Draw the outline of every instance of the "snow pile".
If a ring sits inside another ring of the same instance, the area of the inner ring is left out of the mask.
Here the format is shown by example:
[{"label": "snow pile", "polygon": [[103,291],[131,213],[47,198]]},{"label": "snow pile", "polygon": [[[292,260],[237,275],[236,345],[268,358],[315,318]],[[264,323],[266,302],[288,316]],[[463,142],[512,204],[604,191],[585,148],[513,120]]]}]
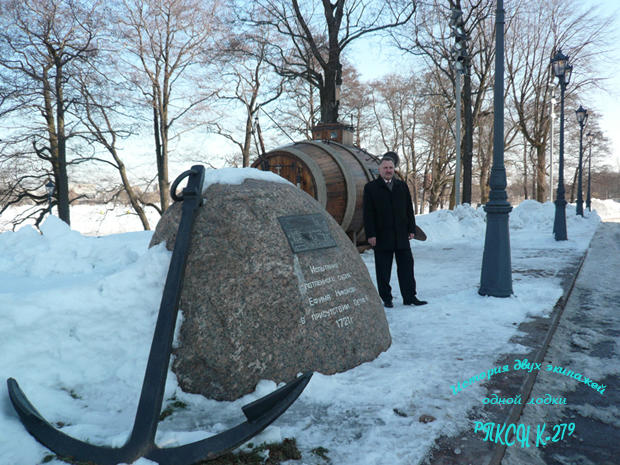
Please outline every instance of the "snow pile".
[{"label": "snow pile", "polygon": [[[477,295],[486,215],[483,210],[460,205],[455,211],[439,211],[416,218],[429,237],[427,242],[412,241],[420,297],[429,300],[429,305],[416,309],[402,306],[395,271],[392,282],[396,307],[387,311],[393,346],[378,358],[345,373],[329,376],[316,374],[298,401],[254,443],[296,436],[306,464],[325,463],[309,451],[318,447],[326,448],[333,463],[384,464],[396,465],[418,463],[438,436],[470,427],[466,412],[480,403],[485,388],[479,382],[454,396],[452,386],[492,367],[498,354],[509,350],[519,352],[519,347],[508,343],[520,322],[533,315],[548,314],[562,292],[556,272],[585,251],[600,218],[594,214],[579,218],[567,211],[569,239],[560,244],[552,239],[553,204],[524,203],[512,211],[509,224],[518,237],[512,246],[514,296],[503,300]],[[0,234],[0,380],[13,376],[42,415],[69,435],[95,443],[116,446],[123,444],[132,426],[170,256],[163,246],[147,249],[152,232],[136,232],[90,238],[70,229],[55,217],[49,217],[41,227],[42,235],[30,227]],[[164,407],[175,398],[187,404],[160,423],[156,441],[164,447],[204,438],[242,422],[241,406],[275,389],[275,383],[265,380],[258,385],[256,392],[234,402],[217,402],[181,392],[172,373],[168,375]],[[8,399],[6,384],[2,382],[0,390],[3,405],[0,416],[0,465],[36,465],[52,454],[25,431]],[[241,179],[215,172],[207,176],[213,183]],[[361,255],[374,279],[373,253]],[[422,423],[417,419],[423,414],[432,415],[437,421]],[[79,224],[82,210],[72,208],[72,216]],[[60,465],[64,462],[50,457],[48,464]],[[395,415],[395,409],[407,416]]]},{"label": "snow pile", "polygon": [[[29,227],[0,235],[1,266],[0,303],[3,325],[0,331],[2,343],[1,378],[15,377],[35,405],[54,422],[68,425],[63,429],[68,434],[115,446],[122,445],[131,426],[147,357],[170,254],[163,246],[146,250],[151,233],[130,233],[102,238],[86,237],[70,230],[66,224],[55,217],[49,217],[41,227],[43,235]],[[0,449],[0,464],[17,464],[40,463],[43,449],[37,445],[14,448],[7,444],[23,444],[23,428],[17,423],[4,387],[3,394],[7,404],[0,422],[2,433]],[[111,424],[113,428],[101,428],[101,422]]]},{"label": "snow pile", "polygon": [[117,236],[106,236],[98,238],[88,237],[70,229],[66,224],[54,216],[47,218],[41,226],[41,234],[29,225],[15,232],[0,233],[0,246],[3,256],[0,262],[0,271],[46,279],[59,280],[65,274],[76,277],[82,274],[119,269],[129,265],[144,253],[144,239],[152,235],[152,232],[127,233]]},{"label": "snow pile", "polygon": [[[525,200],[512,210],[510,217],[510,225],[511,229],[519,230],[525,228],[529,230],[536,229],[543,231],[553,230],[554,219],[555,215],[555,204],[551,202],[547,202],[543,204],[533,200]],[[567,204],[565,211],[568,231],[582,221],[589,221],[585,219],[601,220],[596,211],[591,212],[585,211],[583,217],[576,215],[576,208],[575,204]]]},{"label": "snow pile", "polygon": [[[467,204],[457,206],[455,210],[440,210],[416,217],[416,222],[426,233],[428,237],[428,243],[438,243],[447,241],[472,240],[484,240],[486,228],[486,213],[483,207],[473,208]],[[535,232],[548,235],[548,239],[553,239],[552,235],[555,212],[555,206],[551,201],[543,204],[533,200],[526,200],[513,208],[509,215],[509,226],[511,235],[524,230],[525,235]],[[567,204],[566,209],[567,228],[570,234],[574,229],[578,232],[582,230],[581,223],[590,221],[599,222],[600,218],[596,211],[590,212],[586,211],[583,217],[576,215],[576,209],[574,204]],[[620,215],[620,203],[609,201],[604,203],[599,201],[607,216]],[[617,204],[618,208],[614,209]]]},{"label": "snow pile", "polygon": [[466,204],[457,206],[455,210],[438,210],[425,215],[416,216],[416,223],[424,230],[427,235],[429,242],[441,242],[455,240],[468,240],[472,238],[484,237],[485,224],[486,214],[482,208],[475,209]]},{"label": "snow pile", "polygon": [[[555,206],[552,202],[547,202],[543,204],[533,200],[525,200],[516,207],[510,214],[510,227],[515,230],[530,228],[549,231],[553,229],[553,225],[555,210]],[[571,205],[568,205],[566,211],[567,216],[574,215],[574,208],[571,212]]]},{"label": "snow pile", "polygon": [[591,204],[593,211],[595,210],[603,219],[610,220],[620,221],[620,202],[612,199],[602,200],[596,199],[592,199]]}]

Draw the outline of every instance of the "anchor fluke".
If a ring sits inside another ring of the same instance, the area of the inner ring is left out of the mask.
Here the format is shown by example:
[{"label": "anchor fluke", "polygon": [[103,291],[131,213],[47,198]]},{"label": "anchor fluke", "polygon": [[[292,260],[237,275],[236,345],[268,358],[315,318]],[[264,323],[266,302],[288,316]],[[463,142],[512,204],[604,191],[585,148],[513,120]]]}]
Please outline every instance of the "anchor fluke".
[{"label": "anchor fluke", "polygon": [[[294,400],[300,395],[310,380],[312,373],[311,372],[302,375],[280,388],[267,395],[248,404],[241,408],[249,422],[256,422],[264,415],[268,413],[273,414],[280,405],[286,404],[286,408],[291,405]],[[287,401],[292,399],[292,401]]]}]

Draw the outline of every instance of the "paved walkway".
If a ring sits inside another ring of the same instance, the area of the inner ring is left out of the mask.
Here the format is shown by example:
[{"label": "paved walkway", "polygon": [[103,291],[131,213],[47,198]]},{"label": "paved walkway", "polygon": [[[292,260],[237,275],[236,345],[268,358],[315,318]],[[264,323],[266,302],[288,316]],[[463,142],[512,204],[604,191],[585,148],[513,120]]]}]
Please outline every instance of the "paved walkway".
[{"label": "paved walkway", "polygon": [[[605,387],[603,393],[571,377],[541,370],[532,391],[531,398],[545,397],[547,393],[557,397],[566,397],[566,406],[542,405],[526,405],[519,422],[532,425],[547,425],[543,438],[557,434],[557,443],[550,439],[544,447],[508,447],[501,465],[565,465],[569,464],[590,465],[620,465],[620,223],[602,223],[595,234],[586,258],[544,359],[544,365],[561,366],[580,374]],[[562,427],[553,426],[567,424],[564,439],[560,439]],[[568,429],[571,424],[575,425],[573,434],[568,435]]]},{"label": "paved walkway", "polygon": [[[530,426],[529,447],[521,447],[518,442],[510,446],[492,441],[483,441],[484,433],[468,431],[457,437],[440,438],[433,450],[422,463],[431,465],[620,465],[620,223],[609,222],[599,225],[577,278],[573,281],[579,265],[574,263],[561,272],[565,277],[566,294],[575,284],[562,312],[562,305],[557,306],[551,319],[535,319],[518,327],[524,333],[519,342],[532,350],[527,354],[503,354],[496,365],[513,364],[515,359],[528,357],[531,362],[541,356],[543,339],[549,343],[531,391],[530,399],[554,397],[566,399],[566,405],[535,405],[492,407],[488,405],[471,413],[472,420],[484,418],[486,422],[501,424],[515,423]],[[494,377],[487,387],[489,393],[500,393],[505,399],[523,392],[528,392],[534,377],[523,370],[500,377]],[[607,388],[602,392],[577,380],[577,374]],[[556,314],[561,315],[557,328],[550,342],[546,337]],[[575,377],[560,373],[546,370],[549,365],[572,371]]]}]

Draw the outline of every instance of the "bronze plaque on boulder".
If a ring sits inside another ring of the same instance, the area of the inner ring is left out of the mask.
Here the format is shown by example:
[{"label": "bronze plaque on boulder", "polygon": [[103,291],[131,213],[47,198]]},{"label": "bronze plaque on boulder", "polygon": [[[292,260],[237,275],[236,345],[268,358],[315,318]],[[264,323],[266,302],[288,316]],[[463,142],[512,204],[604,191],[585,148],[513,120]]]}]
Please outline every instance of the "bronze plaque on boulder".
[{"label": "bronze plaque on boulder", "polygon": [[324,216],[320,214],[310,214],[306,215],[295,215],[278,217],[281,226],[294,253],[296,253],[324,248],[333,247],[337,245],[330,233]]},{"label": "bronze plaque on boulder", "polygon": [[[314,198],[290,184],[260,180],[246,180],[241,184],[213,184],[205,191],[205,201],[195,221],[180,305],[183,319],[174,354],[173,369],[183,390],[219,400],[233,400],[254,390],[258,380],[269,379],[279,383],[293,379],[297,373],[310,370],[328,374],[345,371],[375,358],[390,346],[391,339],[383,306],[359,253],[342,229]],[[157,226],[151,245],[164,241],[171,250],[181,207],[175,204],[168,209]]]}]

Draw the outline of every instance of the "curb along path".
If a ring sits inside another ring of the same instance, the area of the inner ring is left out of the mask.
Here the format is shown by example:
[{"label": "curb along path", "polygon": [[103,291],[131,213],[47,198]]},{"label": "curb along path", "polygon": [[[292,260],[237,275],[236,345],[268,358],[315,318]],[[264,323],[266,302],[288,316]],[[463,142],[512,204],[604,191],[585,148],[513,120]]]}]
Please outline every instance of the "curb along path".
[{"label": "curb along path", "polygon": [[[511,342],[521,344],[529,352],[499,354],[495,366],[511,366],[509,372],[493,377],[486,384],[488,397],[493,393],[501,393],[502,397],[515,399],[520,396],[521,404],[477,407],[470,411],[469,418],[472,422],[483,419],[485,423],[494,423],[498,425],[506,425],[524,423],[520,418],[537,377],[538,371],[516,370],[512,369],[516,359],[528,359],[532,366],[536,363],[542,364],[548,347],[559,324],[581,270],[589,254],[588,250],[583,256],[575,257],[555,274],[562,279],[563,296],[558,299],[550,316],[533,318],[519,325],[519,335],[514,337]],[[506,445],[489,440],[485,441],[485,433],[481,431],[475,432],[473,427],[455,437],[441,437],[435,441],[435,445],[421,464],[428,465],[500,465],[506,451]],[[542,405],[548,409],[556,406]],[[514,436],[515,428],[508,436]],[[530,461],[516,462],[522,465]],[[525,274],[530,273],[526,270],[520,271]],[[536,431],[534,426],[534,440]]]},{"label": "curb along path", "polygon": [[[549,345],[555,334],[567,304],[570,300],[576,282],[583,268],[584,262],[587,260],[589,249],[582,258],[572,279],[565,289],[564,295],[558,301],[555,306],[551,319],[551,323],[540,348],[532,362],[535,367],[541,367],[544,363],[544,359],[548,349]],[[519,391],[519,396],[523,403],[513,405],[508,416],[503,424],[509,425],[517,423],[522,414],[526,404],[531,395],[534,384],[536,381],[539,370],[534,369],[528,373]],[[506,444],[497,444],[494,449],[491,459],[487,465],[500,465],[507,448]],[[593,237],[590,248],[595,239]]]},{"label": "curb along path", "polygon": [[[489,464],[515,465],[519,464],[544,465],[576,464],[585,465],[617,465],[620,454],[620,443],[613,438],[620,438],[620,412],[617,407],[620,403],[620,349],[617,343],[620,332],[620,288],[618,274],[620,270],[620,223],[601,223],[594,236],[585,260],[564,308],[563,315],[542,362],[542,367],[531,392],[532,400],[548,395],[566,399],[565,405],[547,405],[525,404],[519,423],[537,426],[540,434],[536,438],[536,432],[531,431],[530,444],[540,440],[540,447],[497,447],[493,459]],[[563,372],[548,370],[547,366],[562,367]]]}]

